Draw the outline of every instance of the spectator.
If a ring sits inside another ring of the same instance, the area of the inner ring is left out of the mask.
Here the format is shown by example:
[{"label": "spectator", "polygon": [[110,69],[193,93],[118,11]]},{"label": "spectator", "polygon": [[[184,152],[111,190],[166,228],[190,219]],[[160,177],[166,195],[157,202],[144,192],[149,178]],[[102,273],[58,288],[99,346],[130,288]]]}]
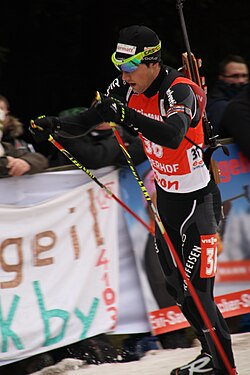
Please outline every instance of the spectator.
[{"label": "spectator", "polygon": [[0,177],[9,177],[20,176],[26,174],[31,174],[38,173],[44,170],[48,167],[48,163],[46,158],[42,155],[36,152],[32,153],[22,150],[15,149],[10,143],[2,142],[2,144],[5,154],[0,157]]},{"label": "spectator", "polygon": [[[42,155],[36,152],[32,153],[22,148],[16,148],[10,143],[5,142],[1,142],[3,134],[3,124],[0,124],[0,177],[9,177],[20,176],[26,174],[31,174],[38,173],[44,170],[48,167],[48,163],[46,158]],[[0,121],[2,122],[4,118],[3,111],[0,110]]]},{"label": "spectator", "polygon": [[11,143],[16,149],[24,149],[30,152],[35,152],[33,145],[29,144],[22,138],[24,134],[24,127],[20,120],[14,116],[10,112],[10,105],[8,99],[4,96],[0,94],[0,109],[2,114],[3,132],[3,136],[2,141]]},{"label": "spectator", "polygon": [[221,137],[226,138],[233,138],[234,141],[238,146],[240,150],[249,161],[250,159],[250,84],[248,83],[235,98],[231,100],[224,112],[221,122]]},{"label": "spectator", "polygon": [[217,80],[213,88],[208,93],[207,113],[207,117],[214,129],[214,133],[219,135],[221,139],[221,129],[220,125],[223,113],[229,102],[232,99],[237,95],[248,81],[249,75],[249,71],[247,63],[243,57],[236,55],[228,55],[224,60],[220,62],[218,69],[218,75]]}]

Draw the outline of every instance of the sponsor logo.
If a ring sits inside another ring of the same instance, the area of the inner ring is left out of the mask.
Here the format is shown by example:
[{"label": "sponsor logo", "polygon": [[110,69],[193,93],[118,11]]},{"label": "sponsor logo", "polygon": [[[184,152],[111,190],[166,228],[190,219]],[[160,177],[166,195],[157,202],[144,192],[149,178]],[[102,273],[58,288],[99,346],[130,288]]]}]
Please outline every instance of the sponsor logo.
[{"label": "sponsor logo", "polygon": [[174,164],[168,164],[162,163],[156,160],[149,158],[150,164],[151,162],[152,167],[156,168],[157,170],[165,173],[171,175],[171,174],[175,174],[177,173],[179,169],[179,165],[178,163]]},{"label": "sponsor logo", "polygon": [[127,54],[130,55],[134,55],[136,52],[136,46],[127,45],[127,44],[118,43],[117,46],[116,52],[121,53]]},{"label": "sponsor logo", "polygon": [[214,327],[211,328],[213,329],[207,329],[209,328],[201,330],[204,332],[202,333],[210,333],[212,331],[216,331],[216,328]]},{"label": "sponsor logo", "polygon": [[158,184],[165,190],[171,190],[178,191],[179,189],[179,181],[177,180],[167,180],[163,175],[162,178],[157,175],[155,175],[155,178]]},{"label": "sponsor logo", "polygon": [[117,77],[109,86],[107,90],[107,94],[108,96],[110,95],[110,91],[111,91],[116,87],[120,87],[119,79]]},{"label": "sponsor logo", "polygon": [[194,161],[192,165],[193,169],[196,169],[197,167],[204,166],[204,161],[202,160],[197,160],[195,161]]},{"label": "sponsor logo", "polygon": [[174,106],[176,103],[176,101],[173,96],[173,90],[172,90],[169,88],[166,92],[168,100],[170,107]]},{"label": "sponsor logo", "polygon": [[217,239],[213,234],[211,237],[205,238],[202,237],[201,240],[202,244],[209,244],[213,245],[217,243]]},{"label": "sponsor logo", "polygon": [[217,239],[215,234],[211,234],[209,235],[201,235],[200,239],[201,247],[201,260],[200,277],[203,278],[207,278],[214,277],[216,273],[217,265]]},{"label": "sponsor logo", "polygon": [[180,370],[188,369],[188,374],[192,375],[197,374],[203,374],[209,371],[212,371],[213,369],[214,368],[208,366],[211,364],[211,358],[208,356],[204,356],[200,358],[198,358],[191,363],[181,367]]},{"label": "sponsor logo", "polygon": [[153,61],[158,59],[158,57],[157,56],[153,57],[155,56],[147,56],[149,57],[145,57],[144,56],[143,61],[147,60],[145,61],[150,61],[148,60]]},{"label": "sponsor logo", "polygon": [[203,96],[197,94],[195,95],[197,99],[201,104],[203,102],[204,98]]},{"label": "sponsor logo", "polygon": [[135,109],[137,112],[149,118],[157,120],[162,122],[162,119],[160,115],[156,114],[148,113],[144,113],[144,112],[141,108],[140,110],[136,109]]},{"label": "sponsor logo", "polygon": [[[197,261],[200,257],[201,253],[201,248],[197,246],[194,246],[189,255],[187,261],[185,265],[185,270],[186,276],[190,279],[191,276],[193,272],[193,270]],[[184,290],[187,290],[187,284],[185,280],[184,281]]]}]

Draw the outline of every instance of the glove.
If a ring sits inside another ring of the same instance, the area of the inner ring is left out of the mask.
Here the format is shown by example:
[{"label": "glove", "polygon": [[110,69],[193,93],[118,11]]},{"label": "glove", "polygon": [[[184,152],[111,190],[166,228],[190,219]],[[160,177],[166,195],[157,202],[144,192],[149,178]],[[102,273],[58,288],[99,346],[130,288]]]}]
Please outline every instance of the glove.
[{"label": "glove", "polygon": [[133,110],[127,107],[121,102],[115,99],[111,98],[105,98],[101,101],[99,101],[95,104],[95,108],[99,115],[103,121],[104,122],[113,122],[121,125],[125,125],[129,127],[132,127],[131,120],[131,115]]},{"label": "glove", "polygon": [[48,140],[50,134],[53,134],[55,131],[60,129],[61,125],[59,118],[55,117],[51,117],[41,116],[34,120],[31,120],[31,124],[29,128],[29,130],[31,133],[34,139],[37,143],[43,142]]}]

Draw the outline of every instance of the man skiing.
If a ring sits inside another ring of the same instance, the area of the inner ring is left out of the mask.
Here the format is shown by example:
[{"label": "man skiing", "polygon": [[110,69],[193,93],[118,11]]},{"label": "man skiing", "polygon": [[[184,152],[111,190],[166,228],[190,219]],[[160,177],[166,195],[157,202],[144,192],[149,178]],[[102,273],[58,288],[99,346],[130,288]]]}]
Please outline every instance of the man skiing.
[{"label": "man skiing", "polygon": [[121,73],[110,85],[105,96],[86,112],[64,118],[52,117],[37,118],[34,122],[34,126],[31,130],[35,137],[47,137],[51,133],[60,138],[60,130],[73,134],[85,133],[101,122],[110,122],[119,124],[131,132],[138,133],[143,143],[144,149],[154,173],[157,197],[157,207],[160,217],[182,263],[186,273],[210,319],[212,327],[224,349],[232,370],[229,372],[222,359],[179,271],[166,243],[157,226],[155,236],[159,259],[166,278],[168,292],[174,299],[193,329],[201,344],[201,354],[187,365],[172,370],[171,375],[195,375],[202,374],[215,375],[237,374],[232,349],[230,334],[226,323],[214,301],[213,294],[216,265],[217,248],[216,243],[216,230],[221,217],[221,199],[219,189],[211,177],[203,158],[204,135],[202,123],[202,115],[205,109],[206,99],[204,91],[193,82],[179,74],[176,70],[164,65],[161,60],[161,43],[157,34],[146,26],[132,25],[121,30],[116,50],[112,56],[112,61]]}]

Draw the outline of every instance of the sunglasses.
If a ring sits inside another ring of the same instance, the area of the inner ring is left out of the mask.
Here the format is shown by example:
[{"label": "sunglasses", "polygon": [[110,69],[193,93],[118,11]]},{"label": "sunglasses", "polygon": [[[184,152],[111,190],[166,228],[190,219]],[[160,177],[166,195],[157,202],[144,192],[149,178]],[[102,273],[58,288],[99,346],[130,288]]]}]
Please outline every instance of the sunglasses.
[{"label": "sunglasses", "polygon": [[143,58],[153,54],[160,50],[161,48],[161,42],[156,46],[150,47],[143,51],[126,59],[122,60],[117,60],[115,57],[116,52],[113,53],[111,59],[116,68],[120,71],[129,73],[133,72],[137,69]]},{"label": "sunglasses", "polygon": [[243,74],[238,74],[226,75],[222,75],[226,78],[230,78],[234,79],[247,78],[249,77],[249,74],[245,73],[241,73]]}]

